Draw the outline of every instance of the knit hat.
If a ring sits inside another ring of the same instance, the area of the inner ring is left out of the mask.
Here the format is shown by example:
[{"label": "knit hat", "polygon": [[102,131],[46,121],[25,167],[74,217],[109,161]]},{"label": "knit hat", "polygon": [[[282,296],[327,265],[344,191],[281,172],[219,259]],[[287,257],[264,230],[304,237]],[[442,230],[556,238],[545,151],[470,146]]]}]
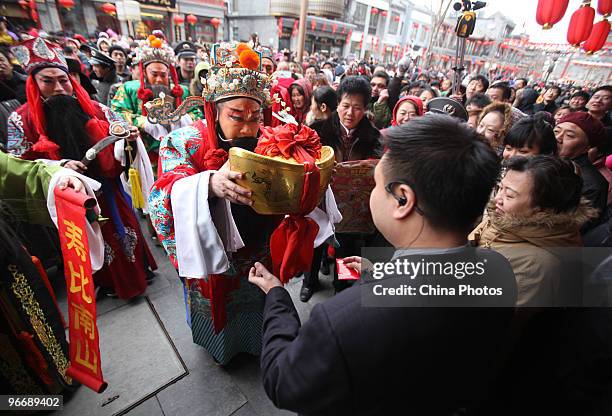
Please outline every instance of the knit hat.
[{"label": "knit hat", "polygon": [[422,101],[419,97],[413,96],[405,96],[398,100],[398,101],[394,107],[392,115],[392,126],[397,126],[397,112],[402,103],[408,101],[414,104],[416,108],[417,112],[417,116],[423,116],[423,105]]},{"label": "knit hat", "polygon": [[582,129],[586,135],[589,142],[589,147],[595,147],[603,142],[606,136],[605,130],[603,124],[589,113],[583,112],[574,112],[566,115],[560,119],[558,124],[565,123],[573,123]]}]

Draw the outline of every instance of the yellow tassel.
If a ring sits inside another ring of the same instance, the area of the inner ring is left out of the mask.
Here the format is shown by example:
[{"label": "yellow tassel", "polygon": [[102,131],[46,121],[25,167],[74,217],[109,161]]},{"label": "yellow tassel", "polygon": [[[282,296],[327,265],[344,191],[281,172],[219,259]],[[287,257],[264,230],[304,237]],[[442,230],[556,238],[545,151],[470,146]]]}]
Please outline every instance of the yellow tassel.
[{"label": "yellow tassel", "polygon": [[133,168],[129,168],[129,182],[131,187],[132,195],[132,203],[134,208],[140,209],[144,208],[144,199],[141,188],[141,184],[139,174],[137,170]]}]

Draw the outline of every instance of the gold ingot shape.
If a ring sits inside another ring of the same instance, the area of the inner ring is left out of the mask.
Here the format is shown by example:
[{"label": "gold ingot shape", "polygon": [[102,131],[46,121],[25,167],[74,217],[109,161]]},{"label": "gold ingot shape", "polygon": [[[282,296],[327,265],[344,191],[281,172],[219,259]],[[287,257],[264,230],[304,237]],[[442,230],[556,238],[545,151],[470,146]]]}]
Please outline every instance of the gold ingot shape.
[{"label": "gold ingot shape", "polygon": [[[282,157],[273,157],[263,156],[234,146],[229,152],[230,170],[244,173],[244,178],[235,181],[241,186],[252,191],[253,209],[258,213],[264,215],[296,214],[300,213],[300,202],[302,194],[305,171],[303,165],[294,159],[286,159]],[[322,146],[321,156],[316,163],[320,171],[319,202],[323,196],[330,182],[334,163],[334,150],[328,146]]]}]

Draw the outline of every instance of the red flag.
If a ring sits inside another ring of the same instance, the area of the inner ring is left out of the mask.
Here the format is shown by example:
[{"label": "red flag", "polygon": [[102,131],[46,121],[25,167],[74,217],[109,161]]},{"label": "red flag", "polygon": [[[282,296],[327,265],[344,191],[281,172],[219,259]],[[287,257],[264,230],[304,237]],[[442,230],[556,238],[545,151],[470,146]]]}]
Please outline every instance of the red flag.
[{"label": "red flag", "polygon": [[103,379],[99,346],[99,336],[96,321],[96,307],[90,255],[86,227],[86,208],[96,203],[94,199],[69,189],[63,190],[56,188],[55,192],[59,234],[64,264],[68,298],[70,353],[70,366],[65,373],[100,394],[108,385]]}]

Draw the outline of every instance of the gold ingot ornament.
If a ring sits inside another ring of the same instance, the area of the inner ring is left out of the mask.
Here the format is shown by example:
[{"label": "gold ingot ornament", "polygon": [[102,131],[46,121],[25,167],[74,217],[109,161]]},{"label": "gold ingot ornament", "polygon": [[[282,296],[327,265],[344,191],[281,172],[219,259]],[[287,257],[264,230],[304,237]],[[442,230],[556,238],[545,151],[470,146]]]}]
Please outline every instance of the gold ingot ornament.
[{"label": "gold ingot ornament", "polygon": [[[244,173],[244,178],[235,181],[241,186],[252,191],[253,208],[258,214],[267,215],[299,214],[305,173],[303,165],[292,158],[276,157],[265,156],[239,148],[234,147],[229,150],[230,170]],[[323,197],[330,182],[334,163],[334,150],[328,146],[323,146],[321,150],[321,156],[316,162],[320,172],[319,201]]]}]

